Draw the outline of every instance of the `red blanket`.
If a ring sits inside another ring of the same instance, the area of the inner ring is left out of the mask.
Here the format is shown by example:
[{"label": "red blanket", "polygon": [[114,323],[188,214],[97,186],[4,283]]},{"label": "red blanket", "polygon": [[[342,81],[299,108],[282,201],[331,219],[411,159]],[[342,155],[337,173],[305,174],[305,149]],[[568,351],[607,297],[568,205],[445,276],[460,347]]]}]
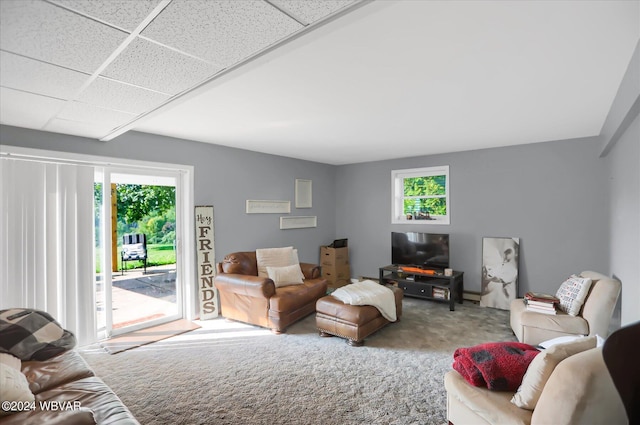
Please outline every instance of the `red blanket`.
[{"label": "red blanket", "polygon": [[504,391],[513,391],[517,390],[530,363],[539,352],[536,348],[528,344],[516,342],[496,342],[481,344],[473,347],[459,348],[454,352],[454,359],[453,368],[461,374],[472,386],[486,386],[489,390]]}]

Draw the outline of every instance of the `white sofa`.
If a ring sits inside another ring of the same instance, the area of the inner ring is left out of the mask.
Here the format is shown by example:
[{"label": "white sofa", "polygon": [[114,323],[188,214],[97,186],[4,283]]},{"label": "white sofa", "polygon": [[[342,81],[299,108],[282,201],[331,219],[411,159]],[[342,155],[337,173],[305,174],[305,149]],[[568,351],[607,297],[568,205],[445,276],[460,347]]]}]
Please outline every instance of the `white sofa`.
[{"label": "white sofa", "polygon": [[490,424],[555,425],[574,424],[607,425],[612,424],[623,425],[628,423],[625,408],[604,362],[601,348],[593,348],[563,359],[555,368],[543,388],[542,393],[533,411],[523,409],[510,402],[515,393],[493,391],[468,384],[462,376],[454,370],[448,372],[445,376],[445,386],[447,393],[447,414],[449,422],[455,425],[476,424]]}]

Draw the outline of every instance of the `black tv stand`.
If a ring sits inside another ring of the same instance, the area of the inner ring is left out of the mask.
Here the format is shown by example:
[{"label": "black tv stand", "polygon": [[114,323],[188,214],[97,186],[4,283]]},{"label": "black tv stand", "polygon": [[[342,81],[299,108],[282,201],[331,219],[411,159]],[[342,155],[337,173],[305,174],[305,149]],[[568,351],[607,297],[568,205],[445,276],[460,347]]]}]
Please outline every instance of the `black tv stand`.
[{"label": "black tv stand", "polygon": [[[408,271],[403,271],[402,266],[395,264],[379,268],[379,282],[382,284],[396,284],[404,291],[404,295],[407,296],[449,303],[450,311],[455,311],[455,301],[463,304],[463,272],[453,271],[452,276],[445,276],[443,272],[435,270],[431,273],[430,270],[424,269],[424,272]],[[417,267],[415,266],[404,266],[407,267]]]}]

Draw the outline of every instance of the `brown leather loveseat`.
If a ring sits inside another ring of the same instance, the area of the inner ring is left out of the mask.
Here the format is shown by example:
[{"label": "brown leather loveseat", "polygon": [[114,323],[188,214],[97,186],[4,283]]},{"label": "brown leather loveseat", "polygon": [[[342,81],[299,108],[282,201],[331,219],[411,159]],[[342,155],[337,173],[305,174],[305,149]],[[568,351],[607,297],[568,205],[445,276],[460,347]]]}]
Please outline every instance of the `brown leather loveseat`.
[{"label": "brown leather loveseat", "polygon": [[328,282],[320,277],[320,267],[314,264],[306,263],[299,263],[305,280],[300,284],[276,287],[273,280],[267,277],[258,276],[258,265],[255,251],[250,252],[238,252],[227,255],[222,262],[217,264],[217,274],[214,283],[220,294],[221,314],[226,318],[243,322],[271,329],[275,333],[284,332],[288,326],[314,312],[317,299],[326,295]]},{"label": "brown leather loveseat", "polygon": [[70,350],[51,358],[41,361],[22,361],[21,370],[29,384],[29,390],[35,397],[35,401],[27,406],[21,402],[20,412],[0,416],[0,425],[35,425],[47,424],[52,425],[88,425],[97,424],[140,425],[120,399],[101,379],[97,377],[82,357],[74,350]]}]

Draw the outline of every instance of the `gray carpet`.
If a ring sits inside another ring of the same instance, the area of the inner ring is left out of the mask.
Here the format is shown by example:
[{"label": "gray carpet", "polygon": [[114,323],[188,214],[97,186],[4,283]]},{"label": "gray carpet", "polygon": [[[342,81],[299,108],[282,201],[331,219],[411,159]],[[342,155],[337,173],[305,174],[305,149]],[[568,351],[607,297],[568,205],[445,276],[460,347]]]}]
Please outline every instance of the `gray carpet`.
[{"label": "gray carpet", "polygon": [[515,341],[508,323],[508,311],[480,307],[468,301],[451,313],[446,304],[405,297],[402,319],[366,339],[364,347],[351,347],[341,338],[323,338],[318,336],[313,315],[291,326],[286,334],[274,335],[266,330],[220,319],[203,322],[201,329],[115,355],[109,355],[98,346],[88,347],[80,352],[97,373],[120,397],[142,424],[291,424],[446,424],[446,396],[442,377],[451,368],[453,351],[457,348],[492,341]]}]

